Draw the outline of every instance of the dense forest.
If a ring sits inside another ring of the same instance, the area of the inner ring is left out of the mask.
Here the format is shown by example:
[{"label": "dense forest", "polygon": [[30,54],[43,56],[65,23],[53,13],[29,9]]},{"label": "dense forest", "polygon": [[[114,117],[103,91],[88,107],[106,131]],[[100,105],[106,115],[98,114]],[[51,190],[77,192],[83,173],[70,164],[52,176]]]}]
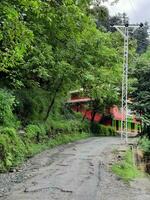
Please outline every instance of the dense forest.
[{"label": "dense forest", "polygon": [[[121,90],[121,84],[123,45],[123,40],[120,34],[110,27],[112,21],[117,22],[121,15],[111,18],[107,9],[97,4],[90,10],[90,1],[80,0],[1,0],[0,9],[0,111],[0,170],[6,170],[18,164],[28,157],[44,149],[46,145],[53,146],[60,143],[64,140],[72,141],[75,137],[86,137],[90,131],[88,122],[82,120],[81,116],[74,113],[66,108],[66,102],[69,97],[69,91],[76,89],[84,88],[86,94],[97,102],[96,108],[103,112],[105,108],[111,105],[120,103],[119,98]],[[150,50],[148,49],[147,28],[141,31],[136,33],[131,40],[129,46],[130,50],[131,74],[132,85],[131,90],[136,103],[136,108],[143,112],[145,121],[150,119],[149,98],[150,98],[149,65],[149,58]],[[83,132],[82,136],[74,134]],[[144,42],[140,43],[140,38],[143,38]],[[133,65],[133,60],[136,60]],[[57,136],[57,139],[53,139]]]}]

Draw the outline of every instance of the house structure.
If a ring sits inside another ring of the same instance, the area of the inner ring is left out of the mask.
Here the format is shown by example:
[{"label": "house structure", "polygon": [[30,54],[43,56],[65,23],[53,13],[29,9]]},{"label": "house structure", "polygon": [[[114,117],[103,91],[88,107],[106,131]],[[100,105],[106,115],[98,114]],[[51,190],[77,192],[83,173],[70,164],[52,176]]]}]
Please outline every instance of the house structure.
[{"label": "house structure", "polygon": [[[108,126],[112,126],[117,132],[121,132],[121,121],[124,120],[125,120],[125,116],[121,111],[117,105],[115,105],[111,107],[107,109],[106,109],[104,113],[97,112],[94,118],[94,122],[95,122]],[[71,97],[67,102],[67,104],[69,104],[72,110],[76,112],[80,112],[84,118],[88,119],[90,122],[92,119],[92,114],[93,112],[90,105],[94,100],[88,97],[82,96],[78,90],[76,91],[69,92]],[[129,110],[128,115],[128,133],[133,133],[131,134],[135,135],[141,132],[141,119],[134,113]]]}]

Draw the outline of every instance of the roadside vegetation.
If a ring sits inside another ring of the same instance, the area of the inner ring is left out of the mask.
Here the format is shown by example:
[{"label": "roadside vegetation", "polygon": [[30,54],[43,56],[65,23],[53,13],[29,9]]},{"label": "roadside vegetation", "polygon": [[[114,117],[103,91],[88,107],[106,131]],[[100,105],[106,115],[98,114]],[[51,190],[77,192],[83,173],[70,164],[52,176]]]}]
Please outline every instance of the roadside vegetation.
[{"label": "roadside vegetation", "polygon": [[140,138],[139,142],[137,143],[139,143],[139,147],[143,150],[144,154],[149,155],[150,153],[150,140],[145,136],[141,138]]},{"label": "roadside vegetation", "polygon": [[117,136],[117,132],[116,131],[113,127],[109,126],[105,126],[98,123],[92,123],[90,127],[90,130],[93,135],[98,136]]},{"label": "roadside vegetation", "polygon": [[150,174],[150,141],[148,137],[144,136],[145,137],[140,138],[138,144],[139,147],[142,152],[142,160],[144,167],[144,171],[148,174]]},{"label": "roadside vegetation", "polygon": [[127,182],[136,178],[141,177],[143,176],[142,172],[139,170],[138,169],[134,162],[133,157],[132,151],[130,150],[128,150],[124,155],[121,160],[122,161],[118,161],[118,163],[114,164],[113,163],[112,170],[117,176],[121,178],[125,181]]},{"label": "roadside vegetation", "polygon": [[134,84],[133,85],[134,91],[132,95],[133,98],[135,103],[134,104],[134,109],[136,109],[141,117],[142,117],[142,125],[143,123],[142,132],[138,142],[139,148],[142,150],[143,154],[143,163],[144,161],[146,167],[145,171],[149,173],[150,171],[150,167],[149,163],[150,157],[150,78],[149,80],[150,74],[150,48],[148,48],[147,51],[138,58],[137,59],[133,68],[132,75],[134,76],[135,80]]},{"label": "roadside vegetation", "polygon": [[43,138],[41,138],[42,141],[38,143],[36,142],[37,138],[35,138],[34,134],[31,134],[35,132],[30,132],[30,136],[32,135],[32,137],[25,136],[20,137],[16,132],[15,129],[9,128],[5,129],[4,129],[0,136],[0,164],[0,172],[4,172],[8,170],[11,170],[19,165],[28,158],[29,158],[40,152],[49,148],[54,148],[54,147],[59,145],[64,144],[83,139],[89,138],[91,134],[82,132],[83,133],[76,132],[67,134],[66,132],[57,134],[55,137],[50,139],[47,135],[43,135]]}]

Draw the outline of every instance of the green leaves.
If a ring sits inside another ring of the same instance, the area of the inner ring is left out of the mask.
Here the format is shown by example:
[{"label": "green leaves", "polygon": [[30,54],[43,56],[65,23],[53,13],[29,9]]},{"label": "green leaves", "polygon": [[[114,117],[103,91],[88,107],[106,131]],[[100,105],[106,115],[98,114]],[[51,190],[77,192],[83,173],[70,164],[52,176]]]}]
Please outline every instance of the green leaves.
[{"label": "green leaves", "polygon": [[29,30],[19,18],[19,12],[12,6],[8,4],[4,5],[5,4],[1,4],[0,7],[0,15],[2,19],[2,27],[0,36],[1,40],[0,53],[0,71],[8,71],[9,68],[13,68],[19,64],[22,60],[25,54],[33,39],[33,35],[31,30]]},{"label": "green leaves", "polygon": [[2,20],[2,28],[0,32],[0,73],[3,73],[0,84],[12,89],[17,90],[24,87],[30,89],[36,87],[50,93],[50,100],[56,101],[61,95],[65,96],[72,88],[80,87],[84,87],[85,91],[93,98],[99,98],[102,105],[103,106],[116,101],[118,93],[118,85],[120,82],[120,70],[121,64],[120,54],[118,57],[118,52],[120,52],[116,47],[116,36],[109,33],[105,33],[97,29],[93,19],[87,12],[88,1],[76,1],[72,0],[58,1],[21,0],[5,0],[0,6],[0,17]]},{"label": "green leaves", "polygon": [[15,126],[15,118],[13,114],[13,111],[15,103],[15,97],[5,90],[2,90],[1,88],[0,93],[0,126]]},{"label": "green leaves", "polygon": [[147,127],[150,127],[149,121],[150,119],[150,78],[149,80],[150,74],[150,51],[148,48],[148,51],[144,54],[140,56],[137,60],[135,64],[135,68],[133,70],[133,75],[136,79],[136,80],[133,84],[134,91],[132,94],[133,97],[135,102],[134,105],[134,106],[142,116],[143,118],[143,122],[145,126],[144,129],[145,129],[144,132],[146,134],[150,134],[150,129]]}]

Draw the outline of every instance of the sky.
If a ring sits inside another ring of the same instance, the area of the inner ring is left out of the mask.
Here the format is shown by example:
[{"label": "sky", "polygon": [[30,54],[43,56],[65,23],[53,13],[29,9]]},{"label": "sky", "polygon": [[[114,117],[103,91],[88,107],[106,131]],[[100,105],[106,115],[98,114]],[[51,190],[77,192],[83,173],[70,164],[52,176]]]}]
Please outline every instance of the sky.
[{"label": "sky", "polygon": [[150,0],[119,0],[119,1],[115,6],[111,6],[110,3],[105,3],[109,8],[110,14],[113,15],[117,14],[119,12],[121,13],[126,12],[130,19],[130,23],[138,23],[143,22],[143,24],[146,20],[150,25]]}]

